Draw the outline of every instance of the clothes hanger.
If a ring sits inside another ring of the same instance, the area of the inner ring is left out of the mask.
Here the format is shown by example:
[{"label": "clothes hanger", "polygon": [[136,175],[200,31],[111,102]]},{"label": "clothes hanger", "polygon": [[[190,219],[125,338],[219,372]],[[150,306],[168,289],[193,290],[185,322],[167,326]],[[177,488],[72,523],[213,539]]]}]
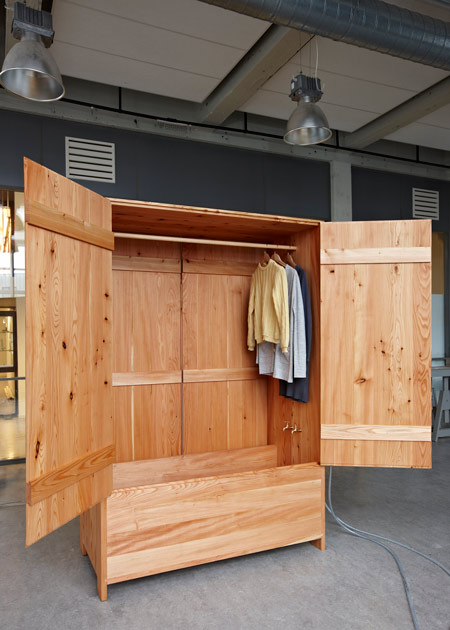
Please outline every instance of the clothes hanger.
[{"label": "clothes hanger", "polygon": [[263,259],[261,263],[260,263],[262,267],[268,266],[267,265],[270,260],[270,257],[266,250],[265,252],[264,250]]},{"label": "clothes hanger", "polygon": [[286,263],[290,265],[291,267],[295,269],[296,268],[296,264],[290,252],[288,252],[286,256]]},{"label": "clothes hanger", "polygon": [[282,261],[282,260],[277,252],[274,252],[272,256],[272,260],[273,260],[280,265],[285,268],[286,267],[286,263]]}]

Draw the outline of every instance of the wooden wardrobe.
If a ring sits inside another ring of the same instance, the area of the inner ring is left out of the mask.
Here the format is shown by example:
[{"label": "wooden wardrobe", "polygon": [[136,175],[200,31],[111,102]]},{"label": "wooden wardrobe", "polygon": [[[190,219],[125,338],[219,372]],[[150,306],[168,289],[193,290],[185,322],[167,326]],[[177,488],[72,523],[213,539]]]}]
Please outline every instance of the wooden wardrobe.
[{"label": "wooden wardrobe", "polygon": [[[324,466],[431,467],[431,228],[429,220],[339,223],[104,198],[27,159],[25,163],[27,391],[27,482],[26,545],[30,545],[81,513],[81,551],[88,554],[96,573],[100,599],[106,600],[108,584],[193,565],[307,541],[325,549]],[[261,259],[265,246],[290,246],[298,263],[306,270],[312,302],[313,336],[310,370],[310,402],[303,404],[278,396],[278,380],[258,375],[254,352],[247,351],[247,307],[251,275]]]}]

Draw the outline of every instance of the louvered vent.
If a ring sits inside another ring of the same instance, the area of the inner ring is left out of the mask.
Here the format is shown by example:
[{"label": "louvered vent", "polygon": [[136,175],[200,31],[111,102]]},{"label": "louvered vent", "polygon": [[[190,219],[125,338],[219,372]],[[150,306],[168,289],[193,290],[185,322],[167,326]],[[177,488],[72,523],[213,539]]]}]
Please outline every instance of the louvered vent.
[{"label": "louvered vent", "polygon": [[98,181],[111,183],[115,183],[115,147],[114,143],[101,142],[93,140],[70,137],[66,137],[66,176],[71,179]]},{"label": "louvered vent", "polygon": [[422,219],[430,219],[439,220],[439,192],[437,191],[417,188],[413,188],[413,218]]}]

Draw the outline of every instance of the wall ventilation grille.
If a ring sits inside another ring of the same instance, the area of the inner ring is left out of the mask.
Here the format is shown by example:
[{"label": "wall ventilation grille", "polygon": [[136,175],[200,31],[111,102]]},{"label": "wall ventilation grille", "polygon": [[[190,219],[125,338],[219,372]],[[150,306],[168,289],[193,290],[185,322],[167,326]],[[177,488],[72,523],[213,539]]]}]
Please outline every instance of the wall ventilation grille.
[{"label": "wall ventilation grille", "polygon": [[115,183],[115,147],[114,143],[102,142],[86,139],[70,137],[66,137],[66,176],[71,179],[96,181],[112,183]]},{"label": "wall ventilation grille", "polygon": [[439,220],[439,192],[437,191],[417,188],[413,188],[413,218],[422,219],[430,219]]}]

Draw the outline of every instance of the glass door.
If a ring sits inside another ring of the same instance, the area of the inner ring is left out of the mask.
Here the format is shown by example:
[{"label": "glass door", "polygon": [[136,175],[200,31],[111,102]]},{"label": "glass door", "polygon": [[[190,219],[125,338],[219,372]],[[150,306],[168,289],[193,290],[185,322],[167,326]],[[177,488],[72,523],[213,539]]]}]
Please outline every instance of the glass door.
[{"label": "glass door", "polygon": [[18,373],[17,340],[17,323],[16,310],[12,308],[7,310],[0,310],[0,418],[9,418],[16,417],[18,413],[18,383],[17,379]]}]

